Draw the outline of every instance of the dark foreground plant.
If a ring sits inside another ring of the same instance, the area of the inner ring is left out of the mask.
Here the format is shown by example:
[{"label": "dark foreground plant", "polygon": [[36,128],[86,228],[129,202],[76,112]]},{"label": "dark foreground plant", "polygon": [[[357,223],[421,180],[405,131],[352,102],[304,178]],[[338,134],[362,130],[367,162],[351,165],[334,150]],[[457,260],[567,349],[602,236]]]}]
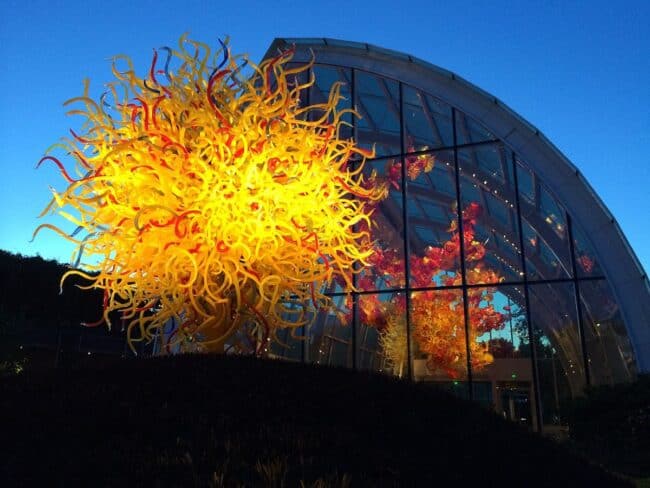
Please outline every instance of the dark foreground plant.
[{"label": "dark foreground plant", "polygon": [[609,386],[601,386],[587,390],[585,396],[575,400],[565,407],[567,421],[570,426],[570,440],[575,449],[591,459],[619,472],[635,477],[650,477],[650,375],[646,374],[639,376],[636,382]]},{"label": "dark foreground plant", "polygon": [[510,423],[479,407],[422,384],[414,384],[383,376],[340,369],[249,358],[204,355],[118,361],[108,366],[90,366],[84,369],[61,368],[49,371],[27,370],[19,376],[6,378],[0,382],[0,429],[5,453],[0,458],[0,477],[4,485],[183,486],[465,486],[469,484],[542,486],[627,486],[626,482],[579,458],[566,449]]}]

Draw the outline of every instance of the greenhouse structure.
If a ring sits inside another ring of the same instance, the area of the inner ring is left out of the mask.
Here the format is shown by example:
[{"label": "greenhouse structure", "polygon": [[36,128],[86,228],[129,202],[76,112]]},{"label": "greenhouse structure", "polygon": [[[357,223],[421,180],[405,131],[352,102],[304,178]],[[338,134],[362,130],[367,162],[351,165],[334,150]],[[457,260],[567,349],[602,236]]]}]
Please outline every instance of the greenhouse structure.
[{"label": "greenhouse structure", "polygon": [[279,337],[284,343],[269,345],[268,355],[290,360],[376,371],[437,385],[489,406],[501,415],[539,430],[551,430],[561,425],[560,408],[563,401],[581,394],[586,386],[625,382],[650,369],[650,287],[648,278],[617,223],[579,171],[548,139],[499,100],[450,72],[410,56],[370,45],[336,40],[276,38],[265,57],[295,46],[292,64],[314,64],[302,77],[313,75],[314,83],[303,95],[310,106],[325,101],[334,83],[342,82],[339,109],[355,109],[359,117],[349,114],[349,127],[341,127],[341,137],[354,137],[358,144],[376,151],[363,167],[368,179],[377,175],[391,182],[389,194],[375,209],[372,231],[376,251],[370,266],[358,270],[354,294],[337,283],[327,290],[334,306],[318,312],[310,328]]}]

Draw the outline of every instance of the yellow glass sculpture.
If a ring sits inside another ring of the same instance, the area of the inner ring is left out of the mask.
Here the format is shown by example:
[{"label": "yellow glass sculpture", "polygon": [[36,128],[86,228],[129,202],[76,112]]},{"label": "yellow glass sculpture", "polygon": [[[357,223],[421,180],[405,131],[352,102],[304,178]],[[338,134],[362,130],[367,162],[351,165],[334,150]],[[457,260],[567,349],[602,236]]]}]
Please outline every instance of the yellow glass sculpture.
[{"label": "yellow glass sculpture", "polygon": [[[237,337],[246,337],[247,347],[258,353],[284,328],[296,329],[309,322],[315,311],[331,303],[321,290],[336,279],[352,287],[353,262],[365,263],[372,251],[368,231],[371,207],[364,204],[385,198],[386,186],[361,177],[366,152],[338,136],[346,111],[337,111],[341,87],[335,84],[326,103],[301,107],[300,95],[314,80],[297,81],[311,66],[288,68],[291,50],[254,66],[241,56],[231,56],[226,43],[213,56],[209,46],[181,37],[178,49],[161,48],[167,57],[159,70],[156,52],[147,77],[139,78],[127,57],[118,55],[112,63],[115,79],[97,102],[90,97],[88,80],[83,95],[65,102],[79,107],[69,113],[84,116],[83,131],[59,145],[74,157],[76,175],[70,173],[59,160],[49,154],[40,161],[55,163],[69,184],[65,191],[57,192],[43,214],[56,210],[78,227],[71,235],[47,223],[36,229],[50,228],[76,243],[75,267],[63,276],[79,275],[104,292],[103,316],[92,327],[120,318],[127,323],[129,342],[152,339],[171,318],[181,324],[165,346],[221,351],[226,341],[237,347]],[[239,73],[247,62],[253,74],[242,80]],[[118,70],[117,63],[126,63],[127,70]]]}]

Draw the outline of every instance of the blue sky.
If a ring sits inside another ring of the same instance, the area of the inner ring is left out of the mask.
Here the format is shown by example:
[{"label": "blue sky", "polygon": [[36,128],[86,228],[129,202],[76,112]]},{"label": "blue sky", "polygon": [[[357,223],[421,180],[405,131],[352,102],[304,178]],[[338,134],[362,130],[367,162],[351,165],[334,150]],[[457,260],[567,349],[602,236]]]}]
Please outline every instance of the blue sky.
[{"label": "blue sky", "polygon": [[452,71],[498,97],[544,133],[579,168],[618,221],[646,270],[650,270],[650,158],[650,1],[590,2],[551,1],[539,2],[409,2],[404,6],[382,0],[366,1],[331,2],[251,1],[230,2],[176,1],[25,1],[0,1],[0,165],[4,184],[0,199],[0,249],[68,261],[72,249],[51,233],[44,232],[30,245],[31,233],[40,222],[35,218],[49,200],[48,186],[65,187],[53,166],[33,169],[47,147],[62,137],[75,122],[64,115],[63,101],[81,94],[83,78],[89,77],[96,94],[111,77],[108,57],[121,52],[132,56],[138,69],[147,70],[153,47],[175,45],[181,33],[188,31],[194,39],[215,44],[217,37],[230,36],[233,52],[248,53],[252,60],[259,60],[274,37],[327,37],[359,41],[405,52]]}]

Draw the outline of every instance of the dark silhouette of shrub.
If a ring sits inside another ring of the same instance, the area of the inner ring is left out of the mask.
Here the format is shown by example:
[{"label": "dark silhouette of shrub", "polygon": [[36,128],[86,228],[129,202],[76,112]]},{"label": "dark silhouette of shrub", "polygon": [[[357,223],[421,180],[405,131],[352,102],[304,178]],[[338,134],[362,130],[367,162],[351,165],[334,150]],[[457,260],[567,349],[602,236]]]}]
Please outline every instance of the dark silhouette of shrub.
[{"label": "dark silhouette of shrub", "polygon": [[622,473],[636,477],[650,477],[650,374],[639,375],[636,382],[607,386],[601,386],[588,389],[584,397],[575,399],[565,407],[566,418],[570,426],[570,438],[576,449],[583,452],[590,457]]}]

